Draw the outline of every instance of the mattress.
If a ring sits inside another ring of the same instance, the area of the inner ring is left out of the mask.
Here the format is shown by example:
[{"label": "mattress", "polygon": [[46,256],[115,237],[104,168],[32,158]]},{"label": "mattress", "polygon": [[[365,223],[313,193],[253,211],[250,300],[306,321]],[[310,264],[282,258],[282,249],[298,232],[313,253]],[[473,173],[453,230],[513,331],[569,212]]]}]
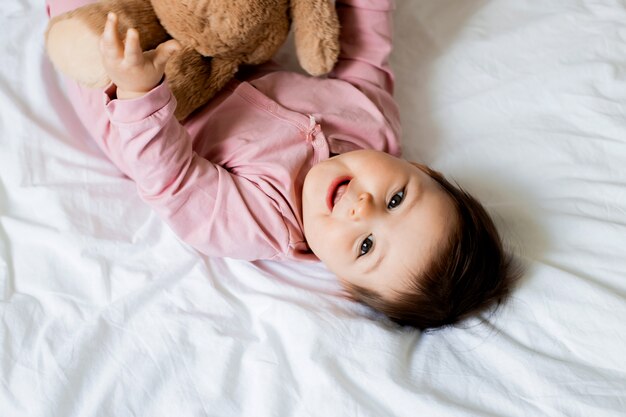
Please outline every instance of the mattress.
[{"label": "mattress", "polygon": [[[402,110],[404,156],[434,166],[479,198],[494,217],[507,245],[524,265],[524,274],[508,303],[454,327],[429,333],[397,328],[364,307],[341,298],[336,280],[322,265],[242,261],[205,258],[181,242],[138,198],[133,185],[102,155],[70,109],[61,80],[44,55],[43,34],[47,20],[42,2],[31,0],[4,0],[0,12],[0,373],[0,416],[34,416],[411,416],[626,416],[626,25],[626,2],[618,0],[427,0],[396,2],[393,65],[396,75],[396,96]],[[289,49],[278,56],[289,62]]]}]

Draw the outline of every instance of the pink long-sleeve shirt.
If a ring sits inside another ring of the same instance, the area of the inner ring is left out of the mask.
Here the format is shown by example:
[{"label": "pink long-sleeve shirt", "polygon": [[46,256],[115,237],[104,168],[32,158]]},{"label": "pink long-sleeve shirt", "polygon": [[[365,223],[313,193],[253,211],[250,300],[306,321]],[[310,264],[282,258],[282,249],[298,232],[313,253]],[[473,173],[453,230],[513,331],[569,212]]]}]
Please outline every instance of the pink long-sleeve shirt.
[{"label": "pink long-sleeve shirt", "polygon": [[375,149],[398,155],[400,130],[398,109],[392,97],[393,77],[388,62],[391,45],[393,0],[337,0],[337,8],[342,26],[340,58],[332,74],[324,80],[286,71],[260,72],[233,82],[206,105],[181,124],[174,118],[175,100],[164,82],[142,97],[129,100],[114,99],[114,85],[104,91],[81,88],[74,83],[68,85],[70,97],[80,118],[100,147],[119,169],[136,183],[139,194],[177,234],[183,240],[206,255],[250,260],[263,259],[286,259],[317,260],[308,247],[303,232],[301,196],[305,176],[312,166],[336,154],[358,149]]}]

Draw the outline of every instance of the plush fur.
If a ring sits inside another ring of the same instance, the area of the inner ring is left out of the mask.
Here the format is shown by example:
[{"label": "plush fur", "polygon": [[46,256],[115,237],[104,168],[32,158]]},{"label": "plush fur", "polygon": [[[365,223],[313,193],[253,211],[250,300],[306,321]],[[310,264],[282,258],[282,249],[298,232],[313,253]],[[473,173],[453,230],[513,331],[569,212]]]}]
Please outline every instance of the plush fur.
[{"label": "plush fur", "polygon": [[256,65],[269,60],[285,41],[292,21],[294,25],[297,56],[302,67],[312,75],[321,75],[330,71],[335,64],[339,51],[339,24],[333,2],[328,0],[101,0],[94,3],[53,18],[49,23],[46,35],[46,46],[49,57],[57,69],[88,87],[102,87],[110,82],[102,66],[98,51],[98,40],[103,30],[108,12],[113,11],[118,15],[120,36],[124,36],[128,28],[135,28],[139,31],[142,48],[147,51],[172,38],[178,40],[183,47],[169,61],[165,70],[167,80],[178,102],[176,117],[181,121],[205,103],[233,77],[240,65]]}]

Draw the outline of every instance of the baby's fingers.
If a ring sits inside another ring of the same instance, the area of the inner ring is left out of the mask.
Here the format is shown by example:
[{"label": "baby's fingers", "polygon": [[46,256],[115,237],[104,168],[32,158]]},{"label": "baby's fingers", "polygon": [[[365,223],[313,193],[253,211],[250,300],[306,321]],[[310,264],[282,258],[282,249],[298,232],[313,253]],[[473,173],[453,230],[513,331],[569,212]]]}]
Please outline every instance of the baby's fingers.
[{"label": "baby's fingers", "polygon": [[156,48],[154,58],[153,60],[155,68],[162,70],[165,66],[170,57],[177,51],[181,48],[180,44],[175,40],[170,40],[161,44]]},{"label": "baby's fingers", "polygon": [[101,52],[105,60],[116,61],[122,58],[124,47],[122,42],[119,38],[117,30],[117,16],[113,13],[109,13],[106,21],[103,35],[101,39],[100,46]]},{"label": "baby's fingers", "polygon": [[124,50],[124,58],[127,64],[131,66],[142,65],[144,60],[143,51],[142,51],[139,39],[139,35],[136,29],[128,29],[126,36],[126,40]]}]

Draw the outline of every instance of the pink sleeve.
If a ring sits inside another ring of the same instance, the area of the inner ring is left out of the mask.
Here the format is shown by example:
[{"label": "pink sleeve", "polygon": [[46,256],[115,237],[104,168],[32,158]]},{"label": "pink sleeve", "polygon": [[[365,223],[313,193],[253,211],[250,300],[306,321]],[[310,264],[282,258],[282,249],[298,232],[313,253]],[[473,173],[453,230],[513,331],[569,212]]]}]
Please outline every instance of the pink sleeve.
[{"label": "pink sleeve", "polygon": [[[110,100],[115,87],[110,87],[102,99],[102,91],[98,92],[105,105],[106,115],[98,114],[95,106],[78,109],[84,122],[94,121],[89,128],[99,146],[119,168],[135,182],[139,194],[175,232],[179,237],[201,252],[210,256],[228,257],[251,260],[258,259],[269,259],[281,254],[288,246],[289,238],[287,229],[277,204],[248,179],[237,176],[199,156],[193,151],[191,138],[186,130],[174,117],[175,101],[166,83],[162,83],[143,97],[130,100]],[[92,95],[91,90],[81,89],[85,95]]]},{"label": "pink sleeve", "polygon": [[338,62],[333,72],[335,77],[349,81],[360,86],[368,84],[370,88],[381,88],[391,94],[393,93],[393,74],[389,65],[389,58],[392,48],[392,34],[393,30],[391,12],[394,8],[394,0],[336,0],[336,6],[341,25],[341,33],[340,38],[341,50]]},{"label": "pink sleeve", "polygon": [[340,38],[341,50],[337,64],[330,76],[347,81],[363,92],[382,112],[398,136],[400,131],[400,118],[397,104],[393,98],[394,78],[389,62],[389,57],[392,50],[392,37],[393,33],[392,12],[395,7],[394,0],[336,0],[336,6],[341,25],[341,33]]}]

